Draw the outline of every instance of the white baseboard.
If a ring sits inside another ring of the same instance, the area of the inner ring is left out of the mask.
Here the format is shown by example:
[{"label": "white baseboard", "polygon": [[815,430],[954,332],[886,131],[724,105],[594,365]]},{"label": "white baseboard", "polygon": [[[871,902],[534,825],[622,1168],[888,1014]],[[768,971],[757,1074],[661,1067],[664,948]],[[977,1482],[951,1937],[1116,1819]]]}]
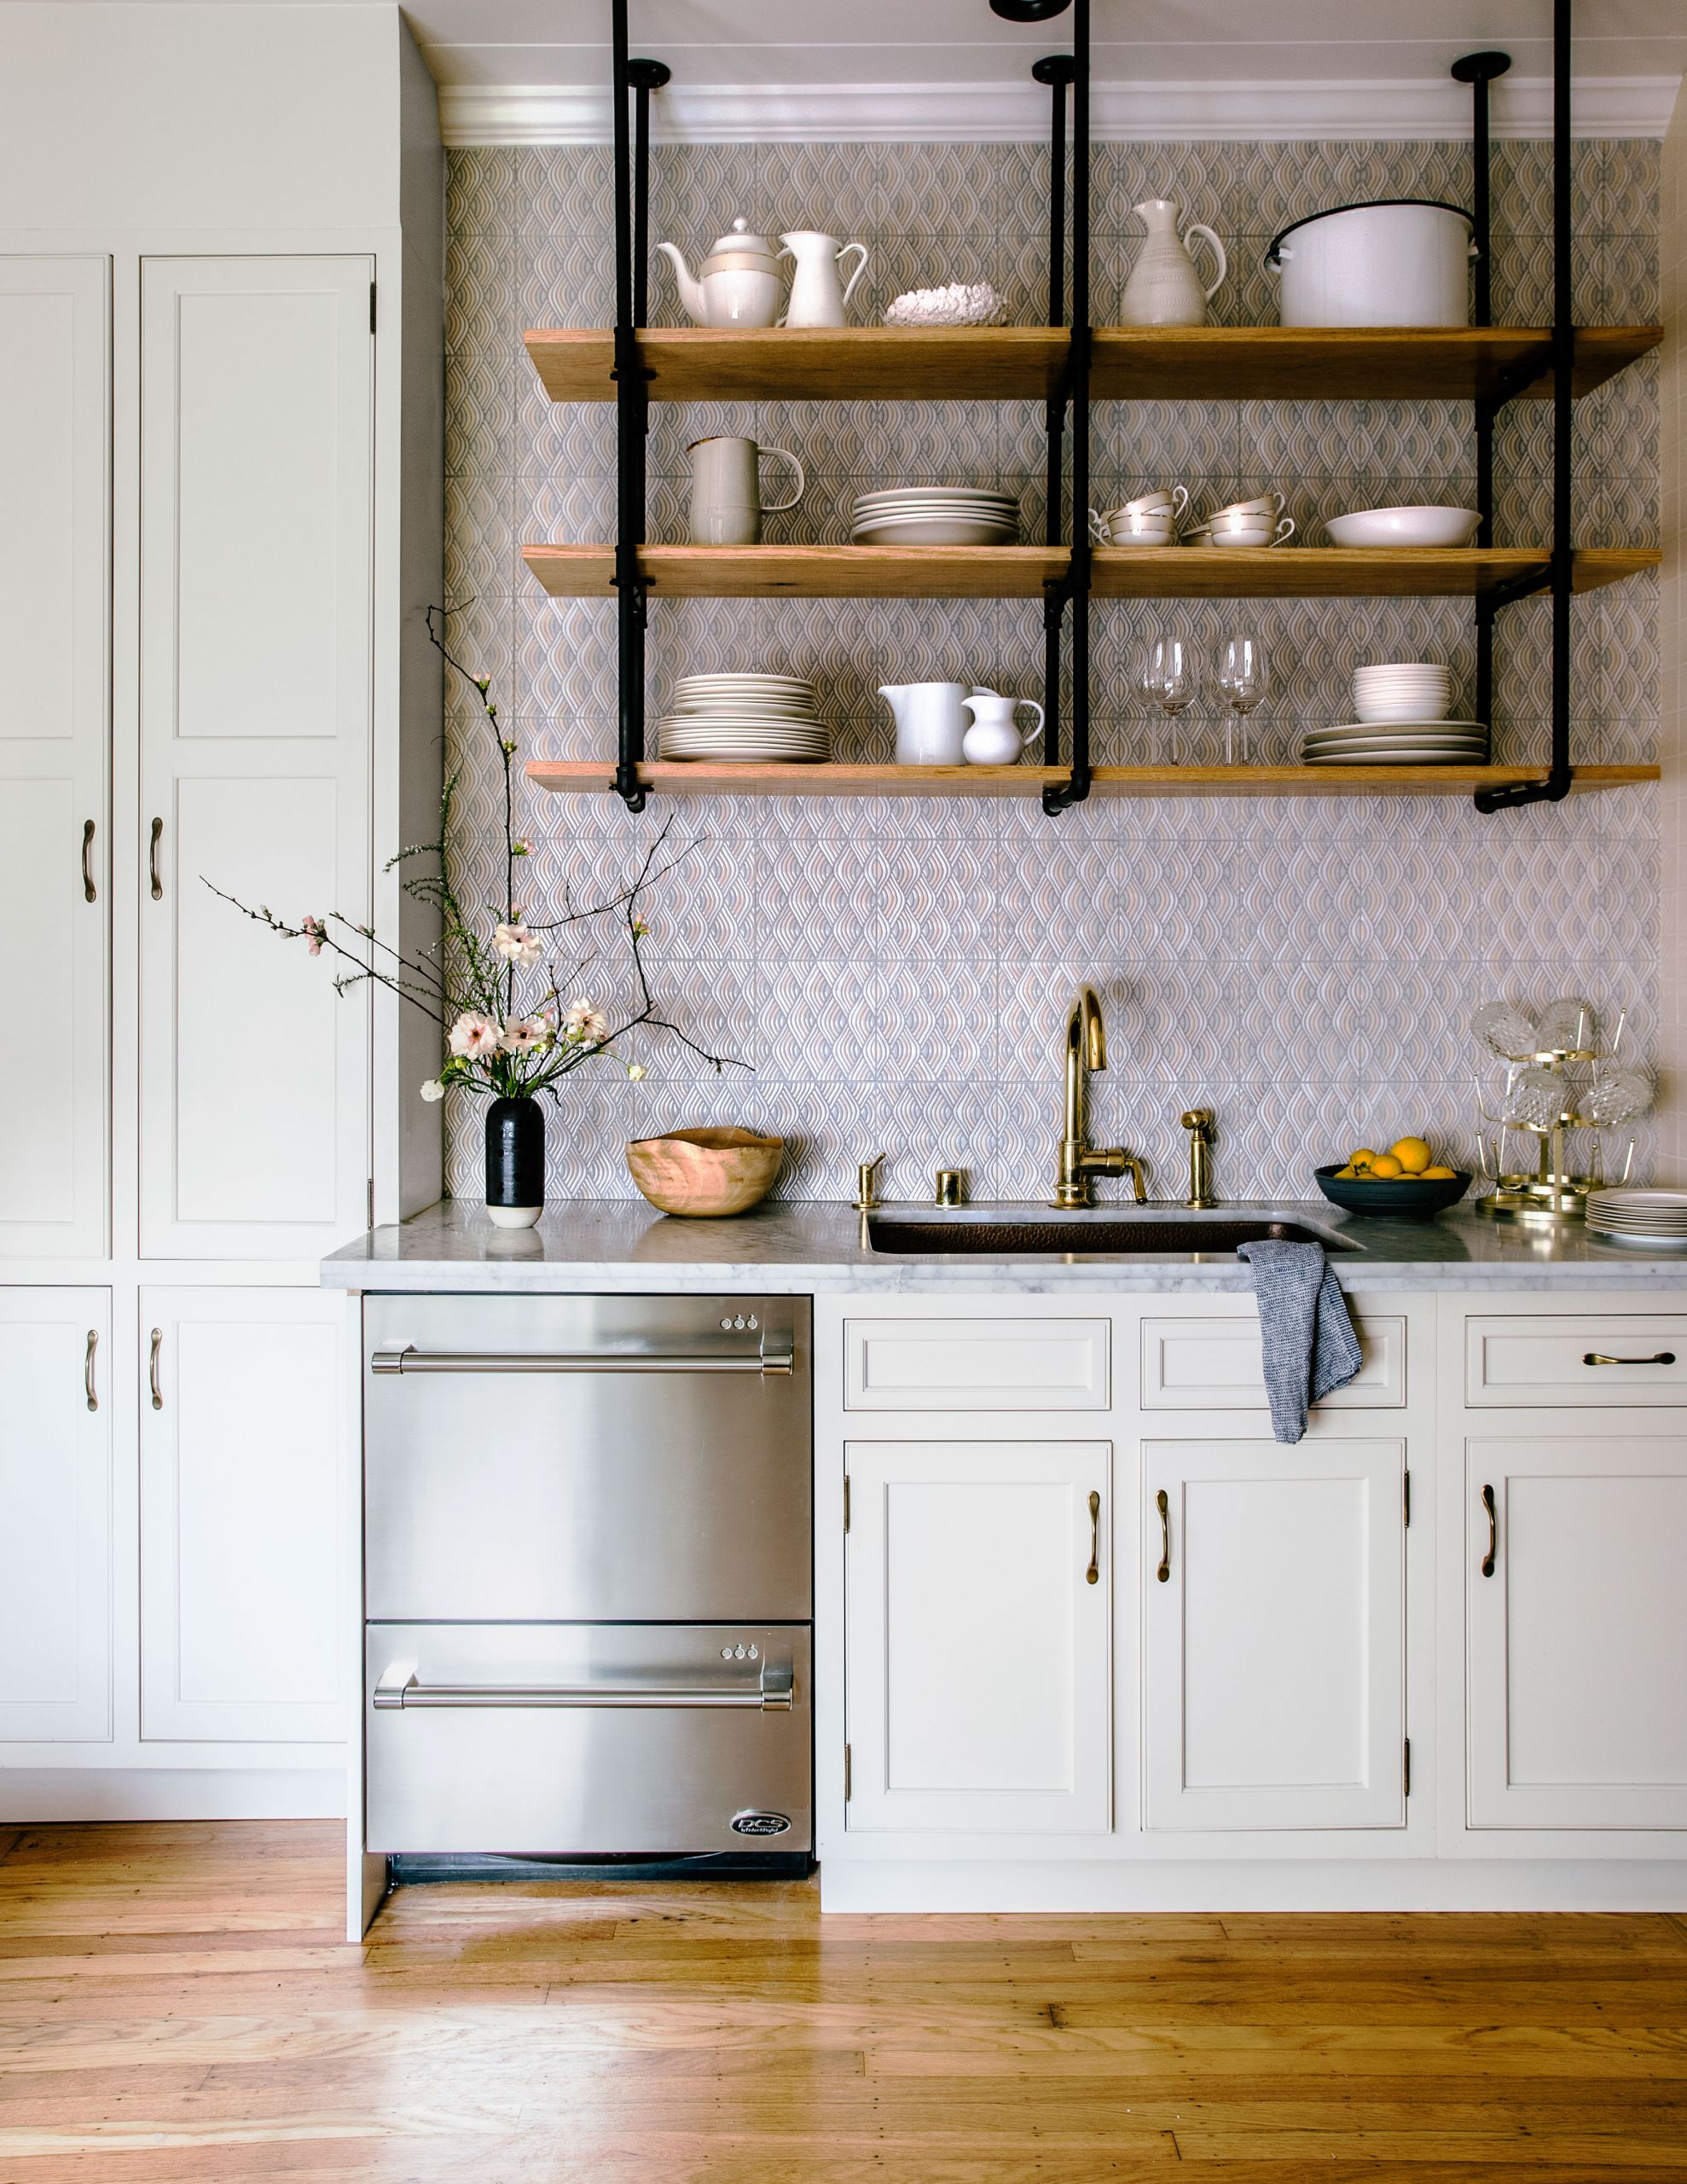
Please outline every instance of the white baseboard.
[{"label": "white baseboard", "polygon": [[347,1798],[344,1769],[9,1769],[0,1771],[0,1824],[101,1821],[344,1817]]},{"label": "white baseboard", "polygon": [[1480,1863],[1436,1860],[1203,1862],[913,1861],[829,1860],[820,1865],[821,1908],[825,1913],[1032,1913],[1063,1914],[1174,1912],[1674,1912],[1687,1910],[1687,1861],[1630,1862],[1522,1860]]}]

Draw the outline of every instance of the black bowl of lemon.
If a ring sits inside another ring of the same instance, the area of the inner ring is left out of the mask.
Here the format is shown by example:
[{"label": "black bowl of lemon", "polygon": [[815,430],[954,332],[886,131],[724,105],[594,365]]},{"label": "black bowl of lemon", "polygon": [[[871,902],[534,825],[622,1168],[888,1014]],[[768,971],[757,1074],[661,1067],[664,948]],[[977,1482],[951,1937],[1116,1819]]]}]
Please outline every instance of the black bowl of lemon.
[{"label": "black bowl of lemon", "polygon": [[1345,1163],[1322,1165],[1314,1171],[1320,1189],[1326,1199],[1347,1211],[1367,1215],[1428,1218],[1458,1202],[1470,1188],[1472,1175],[1436,1162],[1430,1144],[1421,1136],[1405,1136],[1383,1153],[1364,1147],[1354,1151]]}]

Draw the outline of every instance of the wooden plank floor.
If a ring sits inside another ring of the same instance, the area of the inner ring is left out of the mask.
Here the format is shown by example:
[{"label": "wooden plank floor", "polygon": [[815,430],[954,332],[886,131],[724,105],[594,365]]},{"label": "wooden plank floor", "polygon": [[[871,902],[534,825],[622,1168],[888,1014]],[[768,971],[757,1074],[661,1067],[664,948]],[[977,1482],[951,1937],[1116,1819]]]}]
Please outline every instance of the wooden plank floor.
[{"label": "wooden plank floor", "polygon": [[391,2184],[1052,2184],[1193,2175],[1216,2184],[1463,2184],[1514,2178],[1687,2180],[1687,1921],[1666,1917],[1284,1916],[820,1918],[812,1885],[427,1887],[395,1896],[360,1949],[339,1940],[340,1830],[313,1822],[0,1829],[0,2184],[380,2180]]}]

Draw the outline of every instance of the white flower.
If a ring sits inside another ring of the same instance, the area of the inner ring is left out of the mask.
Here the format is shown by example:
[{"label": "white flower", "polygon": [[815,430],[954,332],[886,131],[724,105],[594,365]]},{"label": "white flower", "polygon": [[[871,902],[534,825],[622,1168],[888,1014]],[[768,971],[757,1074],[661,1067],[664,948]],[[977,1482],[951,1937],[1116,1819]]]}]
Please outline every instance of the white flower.
[{"label": "white flower", "polygon": [[500,956],[517,967],[528,968],[538,963],[543,955],[543,940],[521,922],[499,923],[494,935],[494,947]]},{"label": "white flower", "polygon": [[431,1079],[424,1082],[420,1089],[420,1097],[425,1102],[434,1103],[443,1099],[445,1088],[438,1079]]},{"label": "white flower", "polygon": [[627,1077],[629,1082],[639,1082],[646,1077],[646,1072],[644,1066],[636,1062],[629,1065],[627,1068]]},{"label": "white flower", "polygon": [[563,1020],[567,1035],[577,1043],[601,1044],[609,1036],[609,1021],[591,1002],[577,996],[571,1003],[565,1014]]},{"label": "white flower", "polygon": [[543,1016],[536,1014],[523,1018],[511,1018],[505,1023],[501,1041],[501,1048],[506,1054],[522,1054],[536,1052],[549,1042],[552,1028]]},{"label": "white flower", "polygon": [[496,1051],[501,1037],[500,1027],[494,1019],[480,1012],[465,1010],[450,1027],[448,1041],[452,1054],[472,1060],[482,1059]]}]

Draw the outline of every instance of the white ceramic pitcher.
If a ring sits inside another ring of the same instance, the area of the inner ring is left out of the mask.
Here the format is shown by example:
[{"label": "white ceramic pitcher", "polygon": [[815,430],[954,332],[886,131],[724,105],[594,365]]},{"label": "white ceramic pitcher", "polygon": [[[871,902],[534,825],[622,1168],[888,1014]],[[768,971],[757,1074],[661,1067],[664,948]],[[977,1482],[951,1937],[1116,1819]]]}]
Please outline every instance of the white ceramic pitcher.
[{"label": "white ceramic pitcher", "polygon": [[896,764],[907,765],[958,765],[963,763],[963,739],[968,724],[963,706],[970,687],[959,682],[931,682],[906,685],[882,686],[878,693],[889,703],[896,722]]},{"label": "white ceramic pitcher", "polygon": [[[819,232],[800,230],[780,234],[781,256],[790,255],[795,262],[786,313],[781,323],[791,328],[836,328],[844,326],[845,307],[868,261],[867,246],[858,241],[840,244],[837,238]],[[840,281],[840,262],[853,251],[861,254],[846,285]]]},{"label": "white ceramic pitcher", "polygon": [[[1009,697],[985,689],[977,689],[962,702],[973,718],[963,738],[963,756],[968,764],[978,765],[1005,765],[1017,763],[1029,736],[1041,733],[1045,710],[1036,700]],[[1036,716],[1033,728],[1022,733],[1014,717],[1020,708],[1028,708]]]},{"label": "white ceramic pitcher", "polygon": [[[1148,229],[1122,295],[1120,322],[1133,326],[1200,326],[1207,322],[1207,304],[1227,276],[1227,258],[1219,237],[1203,224],[1191,222],[1179,234],[1179,208],[1174,201],[1153,197],[1133,207]],[[1197,238],[1209,244],[1219,268],[1210,286],[1203,286],[1183,238]]]}]

